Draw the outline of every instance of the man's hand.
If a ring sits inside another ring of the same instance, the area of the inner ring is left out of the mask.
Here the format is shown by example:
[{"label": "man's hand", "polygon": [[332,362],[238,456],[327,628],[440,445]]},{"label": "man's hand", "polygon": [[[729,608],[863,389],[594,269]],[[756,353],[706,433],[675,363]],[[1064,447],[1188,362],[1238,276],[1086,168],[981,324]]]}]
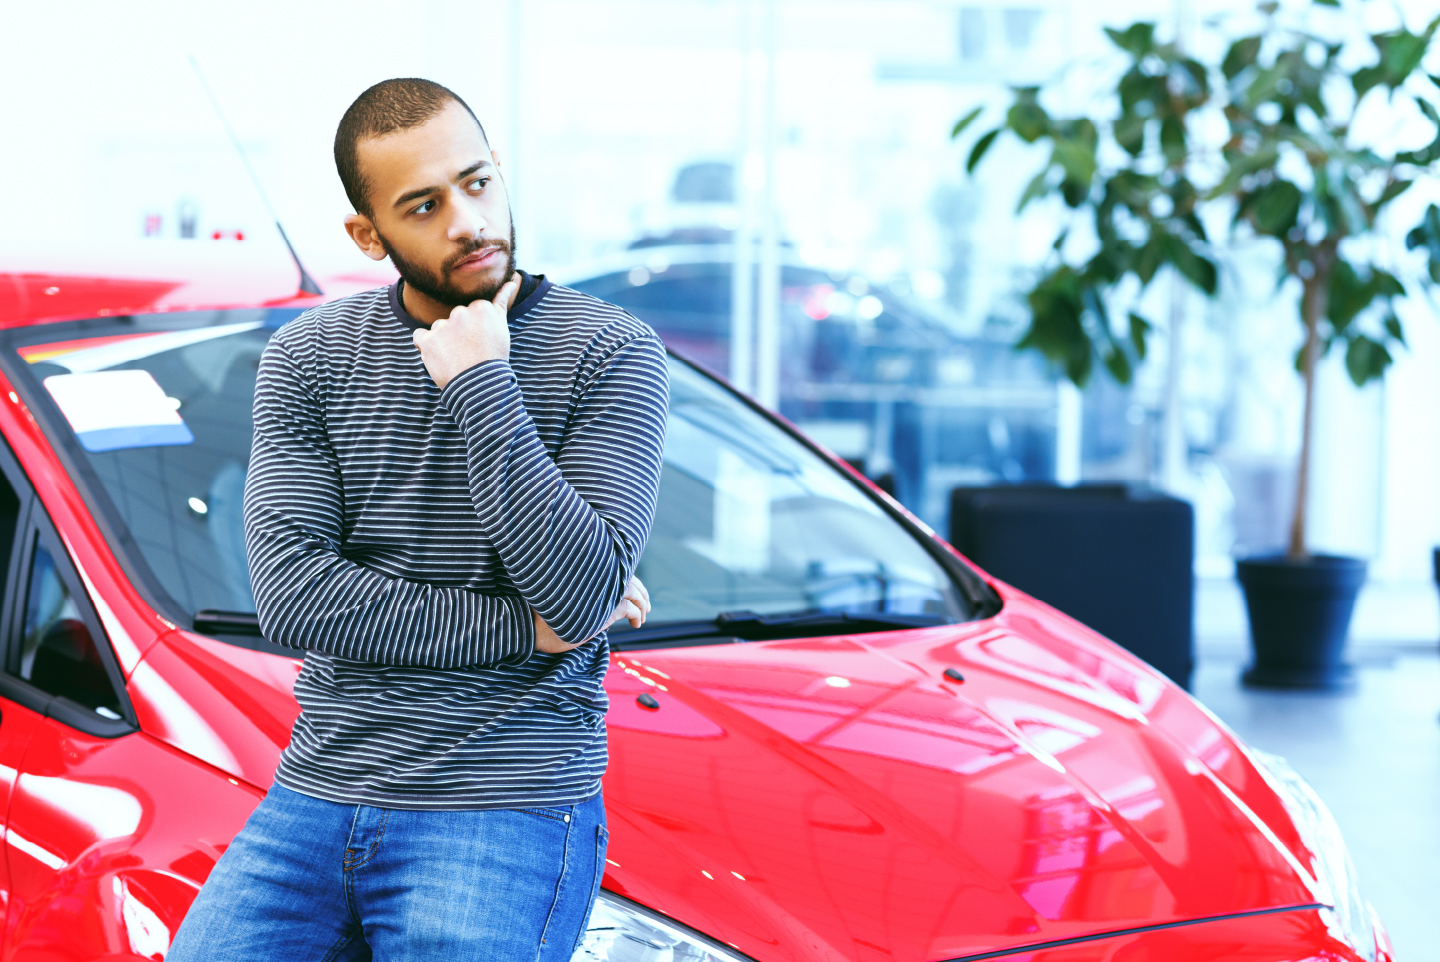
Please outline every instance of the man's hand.
[{"label": "man's hand", "polygon": [[412,336],[427,370],[441,389],[462,372],[485,361],[500,359],[508,360],[510,342],[507,313],[521,282],[521,275],[517,271],[500,289],[492,300],[480,300],[454,308],[449,317],[436,320],[429,329],[417,329]]},{"label": "man's hand", "polygon": [[[611,625],[623,619],[628,621],[634,629],[642,626],[651,609],[648,591],[638,577],[632,577],[626,587],[621,599],[610,619]],[[536,650],[547,653],[561,653],[581,646],[563,641],[537,613],[532,610],[536,637]]]},{"label": "man's hand", "polygon": [[628,620],[632,628],[640,628],[651,610],[651,604],[648,591],[638,577],[632,576],[623,593],[620,602],[611,617],[610,626],[622,619]]}]

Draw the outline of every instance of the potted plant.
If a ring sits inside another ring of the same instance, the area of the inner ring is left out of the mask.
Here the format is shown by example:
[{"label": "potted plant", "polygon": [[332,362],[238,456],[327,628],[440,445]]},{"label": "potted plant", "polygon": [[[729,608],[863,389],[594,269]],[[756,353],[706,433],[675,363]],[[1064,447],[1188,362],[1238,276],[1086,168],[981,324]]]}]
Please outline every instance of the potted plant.
[{"label": "potted plant", "polygon": [[[1139,23],[1106,33],[1130,62],[1115,87],[1115,113],[1104,119],[1052,117],[1041,105],[1039,87],[1018,88],[1002,123],[979,137],[970,150],[966,170],[973,171],[1002,132],[1051,147],[1050,160],[1023,191],[1019,206],[1058,193],[1073,218],[1058,234],[1050,260],[1026,295],[1032,320],[1016,347],[1040,351],[1082,387],[1098,361],[1118,382],[1129,383],[1153,325],[1133,309],[1116,324],[1115,289],[1125,277],[1135,276],[1142,291],[1162,271],[1212,297],[1216,292],[1220,243],[1207,235],[1204,214],[1224,215],[1232,234],[1266,239],[1282,253],[1281,278],[1296,287],[1303,335],[1295,363],[1305,388],[1301,442],[1288,550],[1281,555],[1240,559],[1236,566],[1249,611],[1255,659],[1243,678],[1250,684],[1291,687],[1340,687],[1351,679],[1342,654],[1354,601],[1366,574],[1364,560],[1314,554],[1306,537],[1317,366],[1330,350],[1343,350],[1346,371],[1358,387],[1382,376],[1405,335],[1391,303],[1407,291],[1363,240],[1378,233],[1383,211],[1440,157],[1440,111],[1416,90],[1427,80],[1419,68],[1440,23],[1439,17],[1418,34],[1402,29],[1367,37],[1374,50],[1368,64],[1352,71],[1346,46],[1285,22],[1276,3],[1261,3],[1265,29],[1232,42],[1220,64],[1203,64],[1173,43],[1158,42],[1154,23]],[[1397,93],[1412,99],[1438,131],[1429,147],[1386,154],[1354,137],[1355,115],[1396,101]],[[1406,242],[1430,253],[1430,278],[1440,283],[1440,212],[1432,206]],[[1225,137],[1206,140],[1196,117],[1223,113]],[[1075,258],[1069,227],[1088,218],[1087,257]],[[976,108],[956,123],[951,136],[960,137],[983,112]]]}]

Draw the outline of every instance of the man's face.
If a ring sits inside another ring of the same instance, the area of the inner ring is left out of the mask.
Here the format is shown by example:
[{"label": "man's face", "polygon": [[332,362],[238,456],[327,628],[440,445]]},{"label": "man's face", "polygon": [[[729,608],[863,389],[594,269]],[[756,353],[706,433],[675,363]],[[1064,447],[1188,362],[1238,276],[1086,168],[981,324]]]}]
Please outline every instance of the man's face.
[{"label": "man's face", "polygon": [[369,185],[373,231],[397,270],[411,288],[444,305],[455,306],[493,297],[514,271],[514,233],[506,190],[494,157],[475,120],[461,105],[453,102],[421,126],[358,144],[358,160]]}]

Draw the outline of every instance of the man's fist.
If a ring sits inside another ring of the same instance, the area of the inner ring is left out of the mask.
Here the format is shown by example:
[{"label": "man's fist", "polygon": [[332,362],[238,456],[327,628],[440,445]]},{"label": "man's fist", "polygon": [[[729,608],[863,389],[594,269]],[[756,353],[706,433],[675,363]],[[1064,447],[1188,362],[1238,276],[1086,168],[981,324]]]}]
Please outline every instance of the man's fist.
[{"label": "man's fist", "polygon": [[[651,609],[648,591],[638,577],[632,577],[625,589],[621,599],[611,617],[609,625],[625,619],[635,628],[642,626]],[[580,645],[567,643],[556,634],[537,612],[532,610],[536,639],[536,650],[547,653],[562,653],[578,647]]]},{"label": "man's fist", "polygon": [[517,271],[500,289],[492,300],[476,300],[470,304],[455,307],[448,318],[442,318],[434,322],[429,329],[417,329],[412,336],[427,370],[441,389],[462,372],[485,361],[508,358],[510,343],[507,313],[521,282],[521,276]]}]

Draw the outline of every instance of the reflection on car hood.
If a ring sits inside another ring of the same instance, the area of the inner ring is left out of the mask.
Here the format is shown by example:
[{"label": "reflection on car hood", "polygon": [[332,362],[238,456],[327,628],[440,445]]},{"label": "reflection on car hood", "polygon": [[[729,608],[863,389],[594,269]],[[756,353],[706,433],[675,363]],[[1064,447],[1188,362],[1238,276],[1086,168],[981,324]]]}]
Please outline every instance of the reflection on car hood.
[{"label": "reflection on car hood", "polygon": [[[1000,618],[979,624],[857,636],[620,653],[609,676],[611,765],[605,783],[611,835],[607,885],[761,958],[948,959],[1002,947],[1313,901],[1307,858],[1281,808],[1231,736],[1184,693],[1092,633],[1028,599],[1018,598]],[[964,673],[963,684],[943,678],[949,665]],[[637,702],[640,694],[654,696],[658,710]]]}]

